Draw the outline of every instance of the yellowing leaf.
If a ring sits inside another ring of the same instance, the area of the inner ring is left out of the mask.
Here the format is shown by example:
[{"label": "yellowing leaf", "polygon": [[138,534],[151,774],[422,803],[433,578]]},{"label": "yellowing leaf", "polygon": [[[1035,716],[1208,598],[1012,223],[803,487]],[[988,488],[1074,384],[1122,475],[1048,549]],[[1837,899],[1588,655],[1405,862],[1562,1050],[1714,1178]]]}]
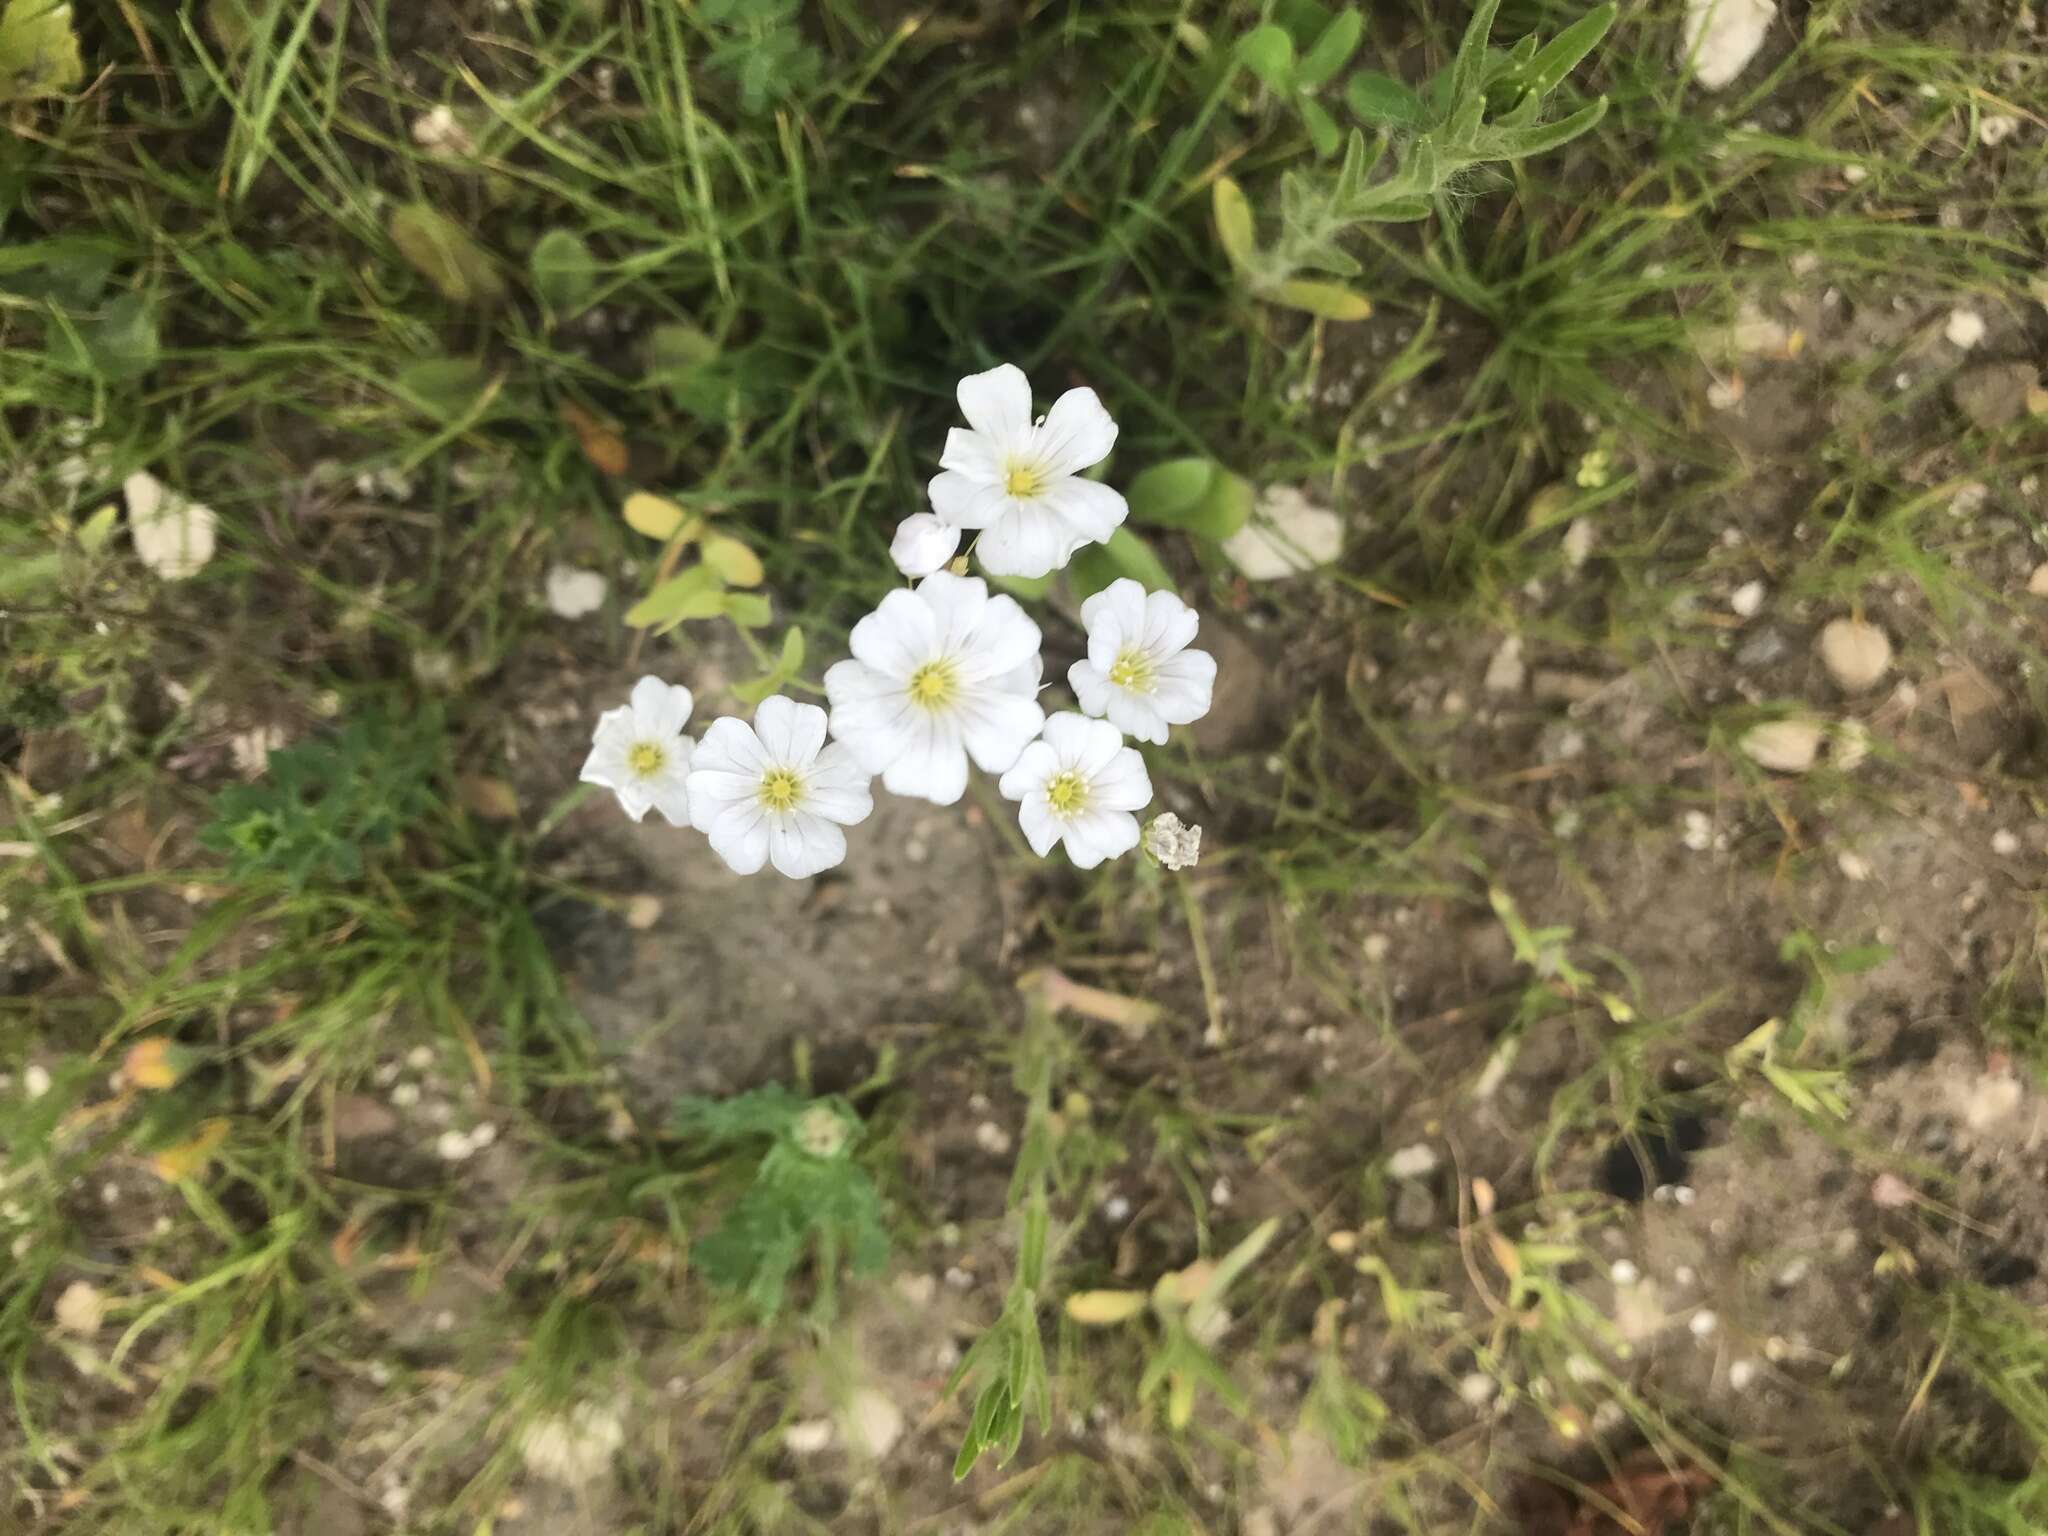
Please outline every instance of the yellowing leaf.
[{"label": "yellowing leaf", "polygon": [[717,571],[726,583],[733,586],[750,587],[760,584],[765,574],[761,561],[751,549],[736,539],[723,534],[709,534],[704,538],[701,551],[704,561]]},{"label": "yellowing leaf", "polygon": [[574,402],[564,402],[559,408],[560,417],[570,425],[587,460],[605,474],[617,476],[626,474],[629,460],[626,444],[617,431]]},{"label": "yellowing leaf", "polygon": [[1091,1326],[1105,1326],[1120,1323],[1140,1314],[1147,1307],[1149,1299],[1145,1292],[1118,1290],[1098,1290],[1075,1293],[1068,1298],[1065,1307],[1066,1315],[1075,1322]]},{"label": "yellowing leaf", "polygon": [[623,518],[631,528],[647,537],[666,542],[682,528],[688,515],[681,507],[665,498],[646,492],[634,492],[626,498],[622,510]]},{"label": "yellowing leaf", "polygon": [[503,779],[475,773],[462,773],[457,776],[456,785],[458,797],[466,808],[483,819],[497,821],[513,821],[519,817],[519,803],[516,791]]},{"label": "yellowing leaf", "polygon": [[121,1071],[123,1080],[128,1084],[145,1089],[160,1090],[173,1086],[188,1066],[192,1053],[177,1046],[168,1039],[158,1037],[136,1042],[125,1055]]},{"label": "yellowing leaf", "polygon": [[1212,206],[1219,241],[1232,267],[1241,274],[1249,272],[1256,256],[1256,239],[1254,221],[1247,199],[1238,184],[1229,176],[1219,176],[1212,186]]},{"label": "yellowing leaf", "polygon": [[227,1118],[216,1117],[203,1122],[197,1133],[185,1142],[158,1151],[150,1160],[152,1171],[167,1182],[179,1182],[196,1176],[204,1170],[214,1153],[226,1139],[230,1128]]},{"label": "yellowing leaf", "polygon": [[416,202],[393,209],[387,230],[402,256],[446,298],[457,304],[491,304],[504,297],[505,285],[490,257],[460,226],[426,202]]},{"label": "yellowing leaf", "polygon": [[1311,280],[1293,279],[1279,285],[1271,295],[1275,302],[1327,319],[1339,321],[1361,321],[1372,313],[1372,304],[1366,297],[1338,284]]},{"label": "yellowing leaf", "polygon": [[0,104],[60,94],[81,81],[85,73],[79,47],[72,25],[72,6],[59,0],[7,0],[0,7]]}]

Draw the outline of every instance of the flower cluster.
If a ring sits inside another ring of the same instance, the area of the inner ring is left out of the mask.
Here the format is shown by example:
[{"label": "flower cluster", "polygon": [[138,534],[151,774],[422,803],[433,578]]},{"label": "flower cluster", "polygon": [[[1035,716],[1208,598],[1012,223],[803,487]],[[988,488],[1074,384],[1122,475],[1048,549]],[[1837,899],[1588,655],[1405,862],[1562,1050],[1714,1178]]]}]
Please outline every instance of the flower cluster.
[{"label": "flower cluster", "polygon": [[694,743],[684,732],[695,702],[689,689],[646,676],[626,704],[601,716],[581,779],[611,789],[636,822],[653,808],[673,825],[695,827],[734,871],[749,875],[767,864],[795,879],[835,867],[846,853],[844,829],[869,817],[874,776],[892,794],[949,805],[962,798],[971,761],[1017,803],[1023,835],[1042,858],[1060,843],[1076,867],[1092,868],[1140,845],[1139,812],[1153,799],[1145,762],[1125,737],[1157,744],[1210,709],[1215,660],[1192,646],[1200,620],[1178,597],[1121,578],[1081,604],[1088,653],[1066,675],[1080,709],[1048,713],[1038,700],[1043,680],[1042,630],[1012,595],[994,593],[955,558],[964,530],[977,532],[973,553],[992,576],[1038,577],[1064,566],[1081,547],[1108,539],[1126,516],[1121,494],[1079,474],[1108,456],[1118,430],[1091,389],[1071,389],[1034,420],[1026,375],[1010,364],[961,380],[957,398],[970,427],[952,430],[929,493],[933,511],[905,518],[890,545],[893,561],[916,585],[891,592],[851,630],[848,656],[823,675],[829,710],[776,695],[759,703],[751,722],[721,717]]}]

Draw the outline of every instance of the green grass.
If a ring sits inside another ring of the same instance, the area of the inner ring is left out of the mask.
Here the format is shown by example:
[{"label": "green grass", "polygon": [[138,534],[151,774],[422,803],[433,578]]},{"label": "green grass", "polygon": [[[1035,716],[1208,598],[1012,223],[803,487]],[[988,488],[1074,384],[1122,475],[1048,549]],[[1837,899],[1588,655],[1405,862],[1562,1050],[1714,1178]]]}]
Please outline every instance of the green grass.
[{"label": "green grass", "polygon": [[[1968,302],[2001,329],[1985,356],[2035,356],[2046,168],[2039,129],[1979,145],[1984,112],[2042,109],[2039,49],[1987,6],[1917,34],[1823,3],[1720,97],[1689,89],[1673,66],[1677,5],[1628,6],[1555,109],[1608,97],[1599,125],[1562,148],[1455,177],[1428,219],[1349,231],[1370,321],[1316,323],[1243,287],[1211,221],[1218,177],[1242,186],[1265,236],[1284,231],[1282,177],[1330,178],[1299,117],[1231,63],[1237,38],[1307,6],[1054,3],[1014,10],[571,3],[460,7],[139,0],[76,18],[88,74],[70,96],[16,105],[0,159],[0,882],[0,1358],[6,1510],[94,1533],[299,1529],[316,1495],[393,1528],[474,1532],[552,1516],[520,1450],[533,1425],[596,1399],[627,1425],[600,1516],[620,1531],[1243,1529],[1278,1497],[1281,1450],[1304,1424],[1372,1509],[1415,1533],[1481,1528],[1521,1474],[1596,1485],[1634,1442],[1711,1471],[1698,1529],[1839,1532],[1897,1506],[1928,1536],[2040,1526],[2044,1332],[2028,1306],[1931,1257],[1987,1213],[1936,1211],[1894,1335],[1788,1382],[1776,1411],[1841,1427],[1827,1450],[1745,1436],[1742,1410],[1680,1370],[1616,1357],[1605,1241],[1637,1219],[1585,1183],[1605,1147],[1696,1101],[1747,1106],[1755,1158],[1846,1147],[1862,1181],[1902,1153],[1859,1117],[1885,1064],[1815,1036],[1761,1065],[1729,1050],[1802,993],[1780,939],[1863,941],[1864,923],[1801,907],[1844,827],[1879,837],[1937,823],[1965,778],[2009,819],[2039,802],[2027,748],[1968,764],[1881,740],[1873,771],[1766,776],[1734,744],[1754,718],[1821,705],[1783,670],[1728,688],[1726,590],[1762,572],[1778,616],[1888,604],[1923,695],[1958,655],[2001,679],[2015,743],[2039,724],[2042,635],[2011,553],[2040,543],[2038,417],[1979,429],[1950,407],[1941,317]],[[637,1121],[561,962],[565,915],[624,908],[615,879],[564,857],[574,763],[540,774],[561,797],[488,816],[471,781],[533,774],[527,691],[563,665],[690,672],[710,650],[767,668],[789,626],[805,632],[804,696],[889,581],[887,535],[935,469],[958,376],[1004,361],[1100,392],[1122,426],[1112,478],[1190,454],[1347,511],[1347,556],[1318,577],[1255,586],[1204,540],[1147,530],[1184,594],[1266,654],[1269,729],[1222,752],[1149,754],[1210,829],[1200,871],[1040,875],[995,836],[1017,949],[970,957],[976,981],[863,1084],[814,1083],[806,1044],[776,1069],[799,1094],[846,1090],[904,1275],[981,1263],[965,1383],[877,1478],[790,1456],[782,1434],[868,1370],[846,1335],[869,1291],[804,1269],[765,1322],[694,1261],[759,1162]],[[232,858],[211,842],[236,732],[267,720],[320,745],[350,721],[424,720],[418,797],[352,868]],[[632,490],[658,492],[760,556],[773,622],[633,638],[617,620],[663,559],[619,514]],[[1485,657],[1510,633],[1558,671],[1676,681],[1636,718],[1571,715],[1609,769],[1582,789],[1473,716]],[[1636,912],[1688,809],[1731,831],[1728,961],[1710,997],[1672,998],[1666,942]],[[518,1176],[475,1183],[420,1145],[367,1169],[336,1153],[336,1113],[385,1100],[413,1050],[459,1126],[490,1120]],[[1160,1319],[1105,1332],[1061,1320],[1071,1291],[1135,1287],[1231,1248],[1273,1214],[1279,1234],[1231,1292],[1232,1329],[1206,1350]],[[182,587],[78,531],[142,468],[220,513],[218,556]],[[936,1182],[929,1159],[966,1079],[1024,1120],[1011,1181]],[[1449,1182],[1429,1232],[1400,1231],[1384,1155],[1449,1125],[1502,1209]],[[2023,944],[1953,1027],[2040,1070],[2039,954]],[[1358,63],[1417,82],[1455,59],[1466,16],[1415,3],[1374,10]],[[1164,1005],[1142,1040],[1073,1010],[1020,1025],[1027,965]],[[1759,443],[1703,404],[1707,367],[1800,392],[1801,431]],[[1795,362],[1725,359],[1720,338],[1745,301],[1824,316]],[[537,600],[556,562],[614,577],[604,614],[565,632]],[[1418,997],[1369,951],[1372,934],[1440,958]],[[1495,35],[1556,34],[1581,6],[1510,3]],[[116,1084],[133,1046],[176,1042],[176,1082]],[[1098,1212],[1142,1186],[1151,1236],[1125,1253]],[[1016,1458],[951,1484],[952,1450],[1016,1434]],[[96,1331],[57,1326],[58,1297],[83,1280],[109,1299]],[[391,215],[418,204],[453,224],[426,264]],[[546,236],[592,254],[567,290],[532,266]],[[1499,1417],[1437,1413],[1475,1374],[1493,1381]],[[1185,1426],[1139,1384],[1199,1376]],[[1501,1100],[1478,1086],[1506,1053],[1539,1087]],[[1842,1121],[1784,1084],[1848,1087]],[[1582,569],[1560,543],[1576,516],[1598,535]],[[414,123],[445,104],[456,137],[423,145]],[[624,474],[590,451],[589,424],[617,433]],[[1981,480],[1992,510],[1953,517],[1956,491]],[[1096,1408],[1145,1449],[1106,1450]]]}]

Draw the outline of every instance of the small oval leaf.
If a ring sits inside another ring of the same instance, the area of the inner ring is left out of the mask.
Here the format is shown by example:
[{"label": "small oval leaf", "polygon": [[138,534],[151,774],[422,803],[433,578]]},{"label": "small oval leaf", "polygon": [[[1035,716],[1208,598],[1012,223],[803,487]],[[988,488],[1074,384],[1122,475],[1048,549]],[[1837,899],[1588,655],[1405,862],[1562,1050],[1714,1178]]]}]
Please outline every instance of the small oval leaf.
[{"label": "small oval leaf", "polygon": [[666,542],[683,526],[687,515],[683,508],[665,498],[646,492],[634,492],[626,498],[622,508],[622,515],[628,526],[647,537]]},{"label": "small oval leaf", "polygon": [[445,297],[454,303],[488,305],[504,297],[504,283],[491,259],[459,225],[423,201],[395,207],[389,218],[388,233],[403,257]]},{"label": "small oval leaf", "polygon": [[1135,579],[1149,591],[1175,591],[1175,582],[1146,542],[1125,527],[1119,527],[1105,543],[1084,548],[1075,555],[1067,568],[1069,586],[1077,599],[1085,600],[1123,576]]},{"label": "small oval leaf", "polygon": [[1273,301],[1323,318],[1338,321],[1355,321],[1364,319],[1372,313],[1372,304],[1366,297],[1338,284],[1310,280],[1294,279],[1281,284],[1271,294]]},{"label": "small oval leaf", "polygon": [[536,292],[550,311],[563,316],[574,315],[586,306],[596,287],[598,274],[597,262],[586,242],[571,230],[555,229],[543,236],[532,251],[531,266]]},{"label": "small oval leaf", "polygon": [[1213,212],[1219,240],[1232,267],[1241,274],[1251,271],[1257,254],[1255,224],[1247,199],[1238,184],[1229,176],[1219,176],[1213,184],[1212,195]]},{"label": "small oval leaf", "polygon": [[663,582],[626,612],[623,620],[629,627],[644,628],[688,618],[713,616],[722,609],[723,591],[717,572],[706,564],[689,568]]},{"label": "small oval leaf", "polygon": [[752,587],[760,584],[765,574],[760,558],[746,545],[728,535],[710,534],[703,539],[701,550],[704,561],[715,569],[727,584],[740,587]]},{"label": "small oval leaf", "polygon": [[1112,1290],[1076,1292],[1068,1297],[1065,1306],[1066,1315],[1075,1322],[1091,1326],[1105,1326],[1123,1322],[1143,1312],[1149,1304],[1149,1296],[1143,1291]]},{"label": "small oval leaf", "polygon": [[1278,91],[1287,90],[1294,70],[1294,48],[1292,40],[1284,28],[1268,23],[1256,28],[1240,41],[1237,48],[1237,60],[1255,74],[1270,88]]},{"label": "small oval leaf", "polygon": [[1218,471],[1212,460],[1196,456],[1165,461],[1147,468],[1132,480],[1126,493],[1130,516],[1137,521],[1183,527],[1181,519],[1196,507],[1208,493]]}]

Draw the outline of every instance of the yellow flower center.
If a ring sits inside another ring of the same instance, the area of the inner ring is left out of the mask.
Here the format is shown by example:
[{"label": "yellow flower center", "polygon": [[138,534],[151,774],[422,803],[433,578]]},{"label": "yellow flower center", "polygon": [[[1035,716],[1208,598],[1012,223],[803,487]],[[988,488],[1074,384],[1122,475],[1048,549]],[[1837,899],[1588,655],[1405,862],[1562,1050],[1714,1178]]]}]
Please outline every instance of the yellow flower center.
[{"label": "yellow flower center", "polygon": [[952,702],[958,692],[959,682],[957,668],[951,660],[941,659],[922,664],[910,674],[907,691],[912,703],[928,710],[936,710]]},{"label": "yellow flower center", "polygon": [[1012,497],[1023,498],[1035,497],[1042,491],[1044,482],[1042,474],[1036,466],[1020,461],[1013,461],[1008,467],[1004,482],[1007,493]]},{"label": "yellow flower center", "polygon": [[661,771],[667,762],[667,753],[659,743],[647,741],[633,743],[627,754],[627,764],[634,775],[644,778],[653,776]]},{"label": "yellow flower center", "polygon": [[1108,672],[1109,682],[1118,687],[1130,691],[1150,693],[1155,684],[1155,669],[1151,658],[1140,649],[1133,647],[1120,653]]},{"label": "yellow flower center", "polygon": [[1085,808],[1088,794],[1088,783],[1077,771],[1067,770],[1056,775],[1047,783],[1045,791],[1048,805],[1055,814],[1064,817],[1071,817]]},{"label": "yellow flower center", "polygon": [[787,813],[795,808],[801,793],[802,781],[797,773],[787,768],[777,767],[768,770],[763,776],[758,793],[761,803],[772,812]]}]

